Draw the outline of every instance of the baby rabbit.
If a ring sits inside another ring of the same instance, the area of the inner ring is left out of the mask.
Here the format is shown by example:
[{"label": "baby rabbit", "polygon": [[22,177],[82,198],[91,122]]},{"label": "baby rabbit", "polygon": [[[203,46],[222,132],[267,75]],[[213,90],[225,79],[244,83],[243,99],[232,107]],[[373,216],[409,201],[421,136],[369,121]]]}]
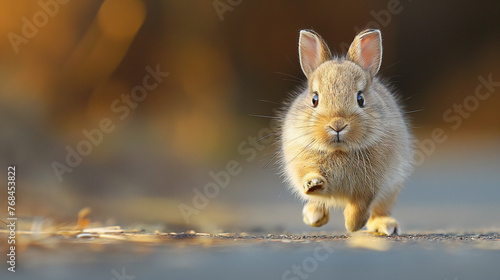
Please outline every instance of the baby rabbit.
[{"label": "baby rabbit", "polygon": [[355,37],[345,58],[332,57],[330,50],[321,37],[312,30],[304,30],[300,31],[299,47],[300,65],[307,79],[307,88],[297,94],[286,104],[281,117],[281,159],[284,175],[294,191],[307,202],[303,209],[303,219],[306,224],[317,227],[324,225],[329,220],[329,208],[333,206],[345,206],[344,214],[346,227],[349,232],[357,231],[367,225],[368,231],[389,235],[400,233],[398,223],[389,213],[405,180],[413,170],[413,142],[403,110],[391,92],[376,76],[381,64],[382,54],[381,35],[380,30],[364,30]]}]

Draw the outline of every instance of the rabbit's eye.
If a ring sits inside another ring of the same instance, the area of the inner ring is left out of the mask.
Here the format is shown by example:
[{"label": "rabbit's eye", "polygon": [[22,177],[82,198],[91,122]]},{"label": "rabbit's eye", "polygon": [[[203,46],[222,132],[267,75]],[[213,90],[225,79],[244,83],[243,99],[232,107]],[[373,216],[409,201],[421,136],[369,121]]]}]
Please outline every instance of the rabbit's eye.
[{"label": "rabbit's eye", "polygon": [[357,102],[359,106],[359,107],[363,108],[365,105],[365,101],[363,96],[363,92],[361,91],[359,91],[357,95]]},{"label": "rabbit's eye", "polygon": [[314,92],[314,97],[313,95],[312,101],[313,107],[317,107],[319,102],[319,97],[317,93],[318,92]]}]

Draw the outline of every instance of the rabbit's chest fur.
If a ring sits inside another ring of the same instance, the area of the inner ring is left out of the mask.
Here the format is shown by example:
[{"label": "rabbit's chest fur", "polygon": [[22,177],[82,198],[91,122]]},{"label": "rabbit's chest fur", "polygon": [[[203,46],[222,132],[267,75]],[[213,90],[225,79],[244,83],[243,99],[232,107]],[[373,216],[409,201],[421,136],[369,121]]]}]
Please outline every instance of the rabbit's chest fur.
[{"label": "rabbit's chest fur", "polygon": [[380,186],[383,182],[381,174],[387,174],[388,165],[381,165],[377,159],[378,153],[372,150],[366,150],[347,153],[331,153],[320,163],[320,167],[324,175],[327,179],[331,186],[331,195],[342,197],[346,196],[349,197],[369,192],[374,193],[378,192]]}]

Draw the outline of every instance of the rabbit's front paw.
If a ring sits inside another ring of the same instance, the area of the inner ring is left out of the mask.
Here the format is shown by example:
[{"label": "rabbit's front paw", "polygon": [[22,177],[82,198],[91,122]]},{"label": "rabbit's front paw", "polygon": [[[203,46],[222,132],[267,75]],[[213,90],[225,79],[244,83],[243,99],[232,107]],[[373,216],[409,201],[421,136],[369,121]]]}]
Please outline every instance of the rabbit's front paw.
[{"label": "rabbit's front paw", "polygon": [[315,227],[319,227],[327,223],[329,219],[329,211],[323,206],[322,206],[309,202],[304,206],[303,211],[303,219],[304,223],[310,226]]},{"label": "rabbit's front paw", "polygon": [[367,227],[368,231],[387,235],[398,235],[399,233],[399,227],[397,221],[393,218],[389,216],[376,216],[378,217],[373,217],[368,220]]},{"label": "rabbit's front paw", "polygon": [[304,178],[304,182],[303,186],[305,195],[306,194],[310,194],[319,190],[323,190],[325,188],[326,180],[324,177],[318,174],[314,173],[308,173]]}]

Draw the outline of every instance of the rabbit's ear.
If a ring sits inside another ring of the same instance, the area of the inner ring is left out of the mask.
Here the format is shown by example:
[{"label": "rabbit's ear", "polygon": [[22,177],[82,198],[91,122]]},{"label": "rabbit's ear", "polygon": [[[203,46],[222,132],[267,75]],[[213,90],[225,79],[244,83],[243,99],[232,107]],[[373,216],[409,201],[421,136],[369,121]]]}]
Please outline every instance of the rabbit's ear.
[{"label": "rabbit's ear", "polygon": [[354,62],[370,72],[373,77],[378,71],[379,71],[382,59],[382,40],[380,31],[377,29],[370,29],[362,32],[356,36],[352,43],[350,47],[347,55],[347,59]]},{"label": "rabbit's ear", "polygon": [[304,73],[308,79],[311,74],[319,65],[328,60],[331,59],[331,53],[328,47],[322,38],[312,30],[300,30],[299,47],[299,54],[301,67]]}]

